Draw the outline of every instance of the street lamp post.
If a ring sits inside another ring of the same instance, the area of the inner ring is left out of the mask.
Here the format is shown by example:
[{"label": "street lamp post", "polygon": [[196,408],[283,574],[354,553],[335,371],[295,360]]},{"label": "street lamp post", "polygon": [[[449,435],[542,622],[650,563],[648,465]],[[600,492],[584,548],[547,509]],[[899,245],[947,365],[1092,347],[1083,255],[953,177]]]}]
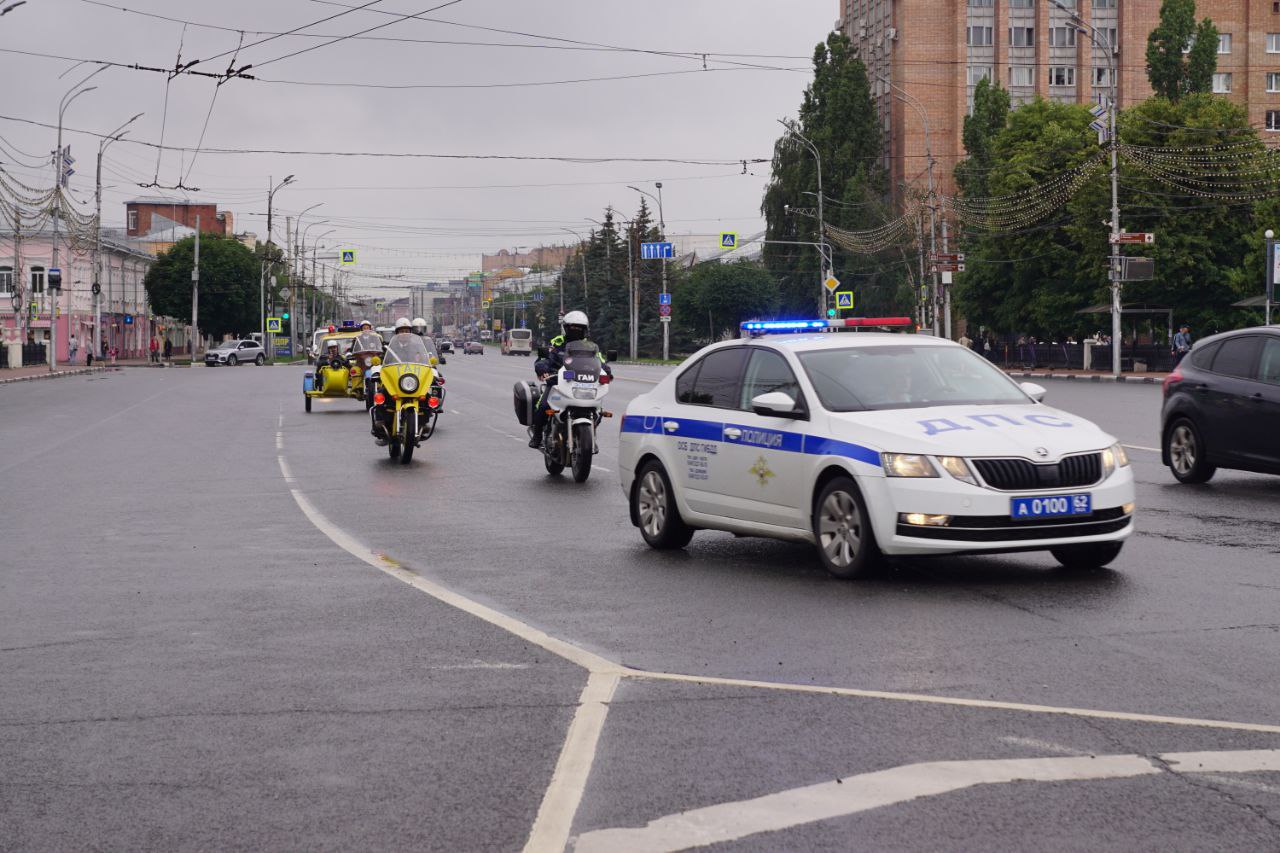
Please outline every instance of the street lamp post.
[{"label": "street lamp post", "polygon": [[1058,0],[1049,1],[1067,15],[1070,22],[1079,32],[1087,36],[1093,45],[1104,53],[1108,68],[1110,93],[1108,114],[1111,199],[1109,275],[1111,292],[1112,336],[1112,374],[1118,377],[1121,371],[1122,314],[1122,275],[1119,236],[1121,232],[1118,187],[1118,149],[1117,126],[1118,98],[1118,78],[1115,60],[1115,47],[1109,38],[1101,36],[1096,27],[1086,22],[1074,11]]},{"label": "street lamp post", "polygon": [[[59,103],[56,148],[54,153],[55,183],[52,206],[53,231],[50,269],[57,269],[59,265],[58,241],[65,165],[62,139],[63,119],[66,110],[76,98],[97,88],[96,86],[85,87],[85,83],[98,74],[106,70],[109,66],[103,65],[82,79],[66,92]],[[50,373],[56,371],[57,355],[57,325],[60,284],[58,288],[47,288],[51,293],[50,322],[50,344],[48,361]]]},{"label": "street lamp post", "polygon": [[[93,301],[95,309],[95,323],[93,347],[92,351],[95,357],[101,352],[101,265],[100,258],[102,238],[101,212],[102,208],[102,168],[104,153],[109,146],[127,134],[126,128],[144,114],[139,113],[124,123],[101,140],[99,146],[96,164],[95,217],[95,243],[92,260],[92,283],[95,287],[93,294]],[[107,300],[109,306],[111,295],[108,291]]]},{"label": "street lamp post", "polygon": [[[588,298],[588,288],[585,252],[586,254],[587,241],[583,240],[579,234],[575,231],[566,227],[560,229],[569,233],[579,240],[579,251],[582,268],[584,303]],[[561,306],[560,311],[562,317],[564,313],[563,296],[563,286],[561,283]]]},{"label": "street lamp post", "polygon": [[1264,324],[1270,326],[1272,317],[1271,310],[1276,285],[1275,274],[1276,265],[1275,260],[1276,243],[1274,230],[1269,229],[1265,231],[1266,247],[1264,262],[1266,266],[1265,280],[1266,284],[1266,291],[1264,311]]},{"label": "street lamp post", "polygon": [[[655,182],[655,186],[658,191],[657,196],[628,184],[628,188],[655,200],[658,204],[660,233],[660,240],[665,243],[665,221],[662,197],[662,182]],[[663,361],[669,360],[669,339],[670,321],[661,322],[662,330],[662,357]],[[664,252],[661,262],[661,292],[665,298],[668,291],[667,280],[667,259]]]},{"label": "street lamp post", "polygon": [[[824,194],[822,176],[821,156],[819,151],[814,143],[798,131],[793,124],[783,120],[779,120],[789,134],[807,147],[814,157],[816,166],[819,235],[817,240],[822,246],[826,244],[824,209]],[[827,296],[825,282],[831,273],[831,269],[825,269],[820,272],[820,284],[818,306],[820,316],[825,315]],[[831,255],[827,252],[823,253],[823,260],[827,261]]]},{"label": "street lamp post", "polygon": [[289,175],[277,185],[273,186],[273,178],[269,178],[268,209],[266,244],[260,275],[260,343],[265,349],[267,344],[266,327],[265,328],[266,312],[265,294],[266,286],[266,274],[268,259],[272,245],[272,229],[273,225],[272,208],[274,195],[276,191],[293,182],[295,175]]}]

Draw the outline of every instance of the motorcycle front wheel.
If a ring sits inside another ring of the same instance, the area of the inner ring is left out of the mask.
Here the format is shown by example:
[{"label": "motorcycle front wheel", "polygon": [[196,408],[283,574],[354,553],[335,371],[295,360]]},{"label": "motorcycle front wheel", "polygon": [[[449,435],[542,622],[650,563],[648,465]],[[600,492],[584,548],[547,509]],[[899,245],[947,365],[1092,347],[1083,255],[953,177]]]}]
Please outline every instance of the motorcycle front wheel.
[{"label": "motorcycle front wheel", "polygon": [[417,409],[408,409],[403,412],[401,419],[402,425],[402,433],[404,437],[400,460],[401,464],[406,465],[410,464],[416,445],[418,428]]},{"label": "motorcycle front wheel", "polygon": [[573,427],[575,440],[571,458],[573,478],[578,483],[586,482],[590,474],[594,450],[593,443],[593,431],[590,424],[578,424]]}]

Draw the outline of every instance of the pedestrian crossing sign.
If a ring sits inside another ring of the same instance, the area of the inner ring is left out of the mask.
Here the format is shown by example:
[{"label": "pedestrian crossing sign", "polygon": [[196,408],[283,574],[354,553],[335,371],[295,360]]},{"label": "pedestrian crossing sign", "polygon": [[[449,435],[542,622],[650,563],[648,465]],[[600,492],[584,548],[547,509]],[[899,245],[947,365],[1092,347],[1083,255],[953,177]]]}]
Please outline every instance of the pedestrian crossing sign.
[{"label": "pedestrian crossing sign", "polygon": [[278,333],[282,331],[282,319],[278,317],[266,317],[267,327],[267,331],[270,333]]},{"label": "pedestrian crossing sign", "polygon": [[738,244],[738,236],[736,232],[720,232],[720,248],[727,250],[736,249]]},{"label": "pedestrian crossing sign", "polygon": [[340,263],[343,265],[354,265],[356,262],[356,254],[355,250],[349,249],[342,249],[340,252]]},{"label": "pedestrian crossing sign", "polygon": [[835,293],[836,303],[836,308],[840,310],[846,310],[853,309],[854,305],[854,296],[852,291],[839,291]]}]

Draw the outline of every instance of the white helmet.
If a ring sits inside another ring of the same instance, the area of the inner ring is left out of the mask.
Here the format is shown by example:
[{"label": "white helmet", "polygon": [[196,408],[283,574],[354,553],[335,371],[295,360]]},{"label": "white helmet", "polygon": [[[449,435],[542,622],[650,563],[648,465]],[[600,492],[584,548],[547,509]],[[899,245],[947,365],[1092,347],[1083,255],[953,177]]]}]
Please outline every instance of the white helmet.
[{"label": "white helmet", "polygon": [[411,323],[407,317],[401,317],[396,320],[394,326],[395,331],[398,333],[403,329],[411,329]]},{"label": "white helmet", "polygon": [[369,320],[365,319],[366,320],[361,320],[359,324],[360,328],[362,328],[365,326],[369,326],[372,330],[372,325]]},{"label": "white helmet", "polygon": [[412,320],[412,325],[415,331],[420,335],[425,333],[427,326],[427,321],[421,317],[417,317]]}]

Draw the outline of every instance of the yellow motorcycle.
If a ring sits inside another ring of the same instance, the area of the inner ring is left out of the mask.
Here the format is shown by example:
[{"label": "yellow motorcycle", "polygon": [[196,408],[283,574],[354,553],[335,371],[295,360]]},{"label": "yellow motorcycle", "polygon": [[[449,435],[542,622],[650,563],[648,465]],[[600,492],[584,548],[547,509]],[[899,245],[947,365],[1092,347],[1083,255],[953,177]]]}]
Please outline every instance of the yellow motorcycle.
[{"label": "yellow motorcycle", "polygon": [[415,449],[433,435],[442,400],[442,379],[436,372],[437,358],[431,355],[421,337],[411,333],[403,333],[394,336],[387,346],[380,365],[372,369],[372,384],[375,389],[371,406],[372,434],[377,445],[387,447],[390,458],[406,465],[410,463]]}]

